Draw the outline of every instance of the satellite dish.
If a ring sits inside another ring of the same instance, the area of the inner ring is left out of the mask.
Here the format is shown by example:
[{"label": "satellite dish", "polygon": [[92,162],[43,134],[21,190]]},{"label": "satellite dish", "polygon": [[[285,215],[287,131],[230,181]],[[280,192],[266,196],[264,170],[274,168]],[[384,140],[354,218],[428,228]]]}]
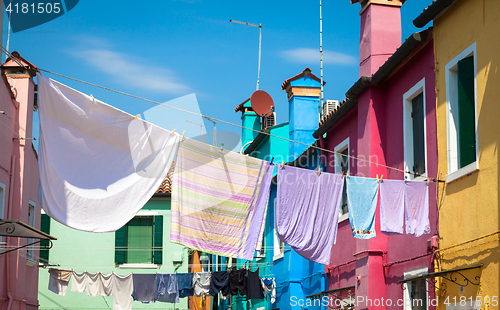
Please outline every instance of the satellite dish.
[{"label": "satellite dish", "polygon": [[266,92],[262,90],[258,90],[252,93],[250,100],[252,108],[259,116],[264,117],[266,117],[271,116],[274,110],[274,105],[272,97]]}]

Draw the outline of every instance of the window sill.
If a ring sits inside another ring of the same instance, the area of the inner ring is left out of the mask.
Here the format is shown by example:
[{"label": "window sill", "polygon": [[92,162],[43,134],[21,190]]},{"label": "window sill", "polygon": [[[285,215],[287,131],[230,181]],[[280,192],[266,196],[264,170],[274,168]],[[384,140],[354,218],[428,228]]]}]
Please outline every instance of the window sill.
[{"label": "window sill", "polygon": [[275,261],[284,257],[284,253],[280,253],[280,254],[273,256],[273,261]]},{"label": "window sill", "polygon": [[339,216],[338,221],[338,223],[340,223],[348,219],[349,217],[348,213],[346,213],[344,214]]},{"label": "window sill", "polygon": [[260,254],[255,257],[256,261],[259,261],[266,258],[265,254]]},{"label": "window sill", "polygon": [[476,159],[476,161],[456,171],[451,173],[446,176],[446,183],[449,183],[468,175],[474,172],[479,170],[478,162]]},{"label": "window sill", "polygon": [[121,264],[117,266],[122,269],[130,269],[134,268],[141,269],[154,269],[158,268],[158,265],[156,264]]},{"label": "window sill", "polygon": [[28,257],[26,263],[27,266],[32,267],[38,264],[38,262],[33,259]]}]

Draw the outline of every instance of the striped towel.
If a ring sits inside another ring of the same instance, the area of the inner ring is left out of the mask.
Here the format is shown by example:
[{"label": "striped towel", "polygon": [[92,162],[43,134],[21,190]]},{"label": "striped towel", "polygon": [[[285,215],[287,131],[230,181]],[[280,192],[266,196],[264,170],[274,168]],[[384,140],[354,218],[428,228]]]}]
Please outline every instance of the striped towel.
[{"label": "striped towel", "polygon": [[240,258],[249,260],[253,259],[255,250],[260,249],[263,233],[270,187],[274,165],[265,161],[231,152],[223,151],[219,148],[188,139],[180,143],[172,185],[171,224],[170,241],[201,251],[223,256]]}]

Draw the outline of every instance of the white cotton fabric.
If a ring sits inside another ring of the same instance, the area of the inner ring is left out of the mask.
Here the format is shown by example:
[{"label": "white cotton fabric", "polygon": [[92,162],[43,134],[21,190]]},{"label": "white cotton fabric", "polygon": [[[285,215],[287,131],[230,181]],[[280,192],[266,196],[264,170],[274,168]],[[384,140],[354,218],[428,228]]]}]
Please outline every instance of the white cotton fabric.
[{"label": "white cotton fabric", "polygon": [[156,126],[133,116],[62,84],[38,74],[39,112],[40,121],[39,166],[40,176],[39,199],[44,210],[52,218],[65,225],[75,229],[92,232],[108,232],[115,231],[132,219],[154,194],[166,176],[178,147],[179,135]]},{"label": "white cotton fabric", "polygon": [[133,299],[131,295],[133,291],[133,276],[134,275],[130,274],[123,276],[113,273],[113,310],[132,310],[132,305]]},{"label": "white cotton fabric", "polygon": [[63,296],[65,296],[69,282],[72,272],[71,270],[62,270],[50,268],[49,271],[49,282],[48,289],[56,294]]},{"label": "white cotton fabric", "polygon": [[79,274],[73,271],[72,276],[72,286],[71,291],[76,292],[86,292],[88,277],[88,273],[86,272]]},{"label": "white cotton fabric", "polygon": [[87,273],[88,278],[86,292],[88,296],[111,296],[113,287],[112,286],[112,274],[105,275],[100,272],[95,274],[91,274]]}]

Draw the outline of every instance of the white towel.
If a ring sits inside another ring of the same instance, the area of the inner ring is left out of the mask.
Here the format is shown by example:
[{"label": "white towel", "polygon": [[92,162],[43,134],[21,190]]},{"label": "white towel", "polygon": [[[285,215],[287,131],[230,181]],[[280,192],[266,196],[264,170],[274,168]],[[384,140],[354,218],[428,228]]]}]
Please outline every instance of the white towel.
[{"label": "white towel", "polygon": [[52,218],[65,225],[75,229],[93,232],[108,232],[115,231],[132,219],[154,194],[167,174],[178,147],[179,135],[151,124],[84,94],[55,81],[38,74],[40,131],[39,152],[39,166],[40,176],[39,199],[44,210]]},{"label": "white towel", "polygon": [[73,271],[72,274],[72,278],[73,278],[71,291],[76,292],[86,292],[88,277],[88,273],[86,272],[79,274]]},{"label": "white towel", "polygon": [[50,268],[49,271],[49,282],[48,289],[53,292],[59,295],[64,296],[65,296],[69,282],[72,272],[71,270],[63,270]]},{"label": "white towel", "polygon": [[113,303],[113,310],[132,310],[132,304],[133,300],[132,295],[133,290],[133,275],[131,274],[124,276],[118,275],[113,272],[113,298],[114,296]]}]

